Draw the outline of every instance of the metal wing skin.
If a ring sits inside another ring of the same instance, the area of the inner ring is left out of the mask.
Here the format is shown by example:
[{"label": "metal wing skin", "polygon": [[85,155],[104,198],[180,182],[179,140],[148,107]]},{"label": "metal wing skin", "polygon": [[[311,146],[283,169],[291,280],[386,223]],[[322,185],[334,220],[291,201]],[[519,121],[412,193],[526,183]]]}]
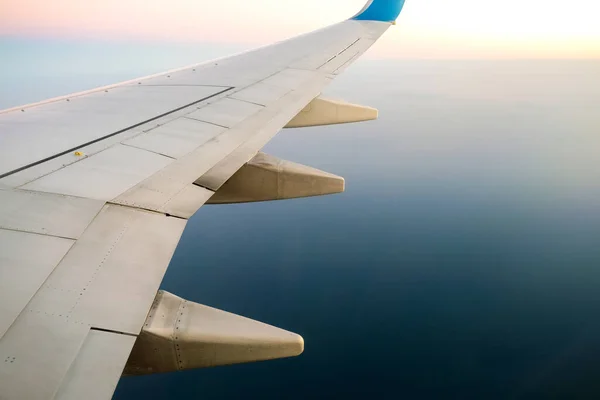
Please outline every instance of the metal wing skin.
[{"label": "metal wing skin", "polygon": [[170,294],[157,291],[188,220],[203,204],[271,200],[343,192],[343,178],[259,153],[260,149],[283,128],[361,121],[376,118],[377,110],[320,98],[322,90],[365,51],[391,26],[403,6],[403,0],[371,0],[354,18],[299,37],[226,58],[0,112],[0,399],[110,399],[121,375],[147,373],[253,361],[301,354],[304,344],[299,335],[184,300]]}]

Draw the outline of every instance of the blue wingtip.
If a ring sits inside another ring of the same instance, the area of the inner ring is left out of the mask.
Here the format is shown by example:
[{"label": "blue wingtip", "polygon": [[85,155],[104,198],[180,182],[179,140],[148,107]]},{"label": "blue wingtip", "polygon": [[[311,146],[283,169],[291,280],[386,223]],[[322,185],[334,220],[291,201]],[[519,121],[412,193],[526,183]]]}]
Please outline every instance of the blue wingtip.
[{"label": "blue wingtip", "polygon": [[396,20],[404,6],[405,0],[370,0],[360,12],[351,19],[357,20],[366,20],[388,22],[392,22]]}]

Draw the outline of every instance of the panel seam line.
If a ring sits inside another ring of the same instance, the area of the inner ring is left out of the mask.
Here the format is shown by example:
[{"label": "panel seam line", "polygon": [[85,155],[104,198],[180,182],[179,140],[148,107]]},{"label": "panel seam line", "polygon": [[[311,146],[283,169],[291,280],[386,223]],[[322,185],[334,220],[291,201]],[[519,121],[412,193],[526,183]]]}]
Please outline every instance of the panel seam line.
[{"label": "panel seam line", "polygon": [[189,119],[195,121],[206,123],[211,125],[227,129],[231,129],[231,127],[229,127],[211,122],[203,120],[189,116],[191,114],[189,114],[184,116],[181,118]]},{"label": "panel seam line", "polygon": [[159,155],[173,160],[177,160],[177,158],[161,153],[160,153],[156,151],[150,150],[146,148],[134,145],[129,143],[123,142],[120,143],[120,144],[127,147],[134,148],[140,150],[147,151],[147,152]]},{"label": "panel seam line", "polygon": [[187,220],[190,218],[186,218],[171,214],[162,211],[158,211],[153,209],[146,208],[133,205],[125,204],[113,201],[107,201],[106,204],[123,207],[130,209],[141,211],[149,212],[155,214],[161,215],[166,217],[175,218],[188,221]]},{"label": "panel seam line", "polygon": [[90,330],[92,330],[109,333],[115,334],[126,335],[124,336],[138,337],[138,334],[134,334],[126,332],[108,329],[96,327],[91,327]]},{"label": "panel seam line", "polygon": [[24,233],[29,234],[42,236],[53,237],[61,239],[73,241],[74,242],[78,240],[78,238],[56,235],[45,233],[36,232],[28,230],[22,229],[13,228],[2,226],[0,226],[0,230],[4,230],[14,232]]},{"label": "panel seam line", "polygon": [[32,167],[46,162],[67,154],[74,151],[117,135],[152,121],[156,120],[204,101],[215,97],[232,90],[235,87],[230,87],[201,99],[169,111],[149,119],[112,133],[63,151],[45,158],[15,169],[0,175],[0,179],[4,178]]}]

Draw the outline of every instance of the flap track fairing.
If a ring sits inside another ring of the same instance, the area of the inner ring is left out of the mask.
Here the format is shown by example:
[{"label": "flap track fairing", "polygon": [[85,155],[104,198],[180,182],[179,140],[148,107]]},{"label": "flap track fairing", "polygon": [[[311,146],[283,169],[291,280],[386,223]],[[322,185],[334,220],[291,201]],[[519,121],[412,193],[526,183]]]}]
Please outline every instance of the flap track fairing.
[{"label": "flap track fairing", "polygon": [[255,157],[243,166],[222,186],[216,192],[206,204],[224,204],[254,202],[289,199],[325,195],[343,192],[345,188],[344,178],[307,166],[280,159],[264,153],[258,153]]},{"label": "flap track fairing", "polygon": [[314,99],[287,124],[284,128],[293,128],[317,126],[358,122],[373,120],[378,119],[378,110],[370,107],[348,103],[343,101],[324,98],[320,96]]},{"label": "flap track fairing", "polygon": [[165,291],[159,291],[152,306],[142,331],[136,341],[124,371],[124,375],[141,375],[252,362],[296,356],[303,352],[304,344],[301,336],[263,323],[220,310],[185,300]]}]

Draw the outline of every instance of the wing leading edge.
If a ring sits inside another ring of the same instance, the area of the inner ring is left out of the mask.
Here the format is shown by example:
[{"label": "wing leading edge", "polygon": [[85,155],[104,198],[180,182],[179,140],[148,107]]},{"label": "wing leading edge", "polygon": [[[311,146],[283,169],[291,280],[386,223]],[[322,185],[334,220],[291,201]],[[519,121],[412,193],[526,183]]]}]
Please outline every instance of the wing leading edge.
[{"label": "wing leading edge", "polygon": [[294,356],[302,352],[304,339],[290,332],[190,302],[157,290],[189,217],[207,202],[215,204],[283,199],[341,192],[345,186],[342,178],[260,153],[260,149],[283,128],[366,121],[377,117],[377,110],[319,97],[324,87],[359,57],[387,30],[403,8],[404,0],[371,0],[353,18],[320,30],[239,55],[0,112],[0,338],[0,399],[45,399],[110,398],[123,371],[138,374]]}]

